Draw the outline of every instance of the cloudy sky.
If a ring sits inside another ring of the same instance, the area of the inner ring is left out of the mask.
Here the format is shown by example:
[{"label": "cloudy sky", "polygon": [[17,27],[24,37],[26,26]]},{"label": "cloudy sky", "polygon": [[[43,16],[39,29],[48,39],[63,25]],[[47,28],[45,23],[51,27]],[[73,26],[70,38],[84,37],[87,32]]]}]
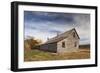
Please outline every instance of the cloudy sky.
[{"label": "cloudy sky", "polygon": [[46,38],[51,38],[56,36],[57,34],[58,32],[59,34],[69,30],[73,28],[75,28],[78,34],[79,34],[80,40],[80,44],[89,44],[90,42],[90,14],[86,14],[72,13],[64,13],[48,12],[40,12],[28,11],[24,11],[24,19],[25,35],[24,33],[26,39],[29,36],[31,36],[35,38],[35,39],[39,39],[43,41],[44,42],[48,39]]}]

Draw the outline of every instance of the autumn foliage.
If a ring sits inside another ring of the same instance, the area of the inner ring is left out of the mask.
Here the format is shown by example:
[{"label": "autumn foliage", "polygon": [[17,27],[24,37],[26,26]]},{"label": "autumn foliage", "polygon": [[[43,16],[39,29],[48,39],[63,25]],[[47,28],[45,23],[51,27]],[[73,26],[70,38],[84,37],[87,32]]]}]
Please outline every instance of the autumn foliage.
[{"label": "autumn foliage", "polygon": [[41,40],[33,38],[34,37],[30,37],[24,40],[24,46],[25,50],[28,50],[35,49],[33,48],[41,44],[43,42]]}]

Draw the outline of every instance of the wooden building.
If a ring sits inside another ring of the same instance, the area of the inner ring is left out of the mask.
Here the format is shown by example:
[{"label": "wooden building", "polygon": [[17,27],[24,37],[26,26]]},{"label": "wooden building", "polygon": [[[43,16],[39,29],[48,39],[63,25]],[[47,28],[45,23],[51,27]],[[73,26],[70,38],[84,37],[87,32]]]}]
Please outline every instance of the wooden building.
[{"label": "wooden building", "polygon": [[40,50],[42,50],[52,52],[59,53],[72,52],[76,52],[79,48],[79,41],[80,39],[78,34],[75,28],[74,28],[70,30],[60,34],[50,39],[46,42],[40,46]]}]

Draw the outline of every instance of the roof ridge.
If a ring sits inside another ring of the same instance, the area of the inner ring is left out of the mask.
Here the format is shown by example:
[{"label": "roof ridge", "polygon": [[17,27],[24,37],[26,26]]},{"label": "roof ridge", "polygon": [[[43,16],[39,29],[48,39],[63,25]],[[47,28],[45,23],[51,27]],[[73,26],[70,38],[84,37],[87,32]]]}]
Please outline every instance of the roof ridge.
[{"label": "roof ridge", "polygon": [[75,28],[71,29],[60,34],[60,35],[66,33],[70,31],[75,30]]},{"label": "roof ridge", "polygon": [[[72,32],[70,31],[75,30],[75,28],[71,29],[63,33],[59,34],[59,35],[49,39],[49,40],[45,42],[48,43],[49,43],[53,41],[57,41],[57,39],[60,40],[62,38],[64,38],[68,36],[69,32]],[[66,34],[68,35],[65,35]]]}]

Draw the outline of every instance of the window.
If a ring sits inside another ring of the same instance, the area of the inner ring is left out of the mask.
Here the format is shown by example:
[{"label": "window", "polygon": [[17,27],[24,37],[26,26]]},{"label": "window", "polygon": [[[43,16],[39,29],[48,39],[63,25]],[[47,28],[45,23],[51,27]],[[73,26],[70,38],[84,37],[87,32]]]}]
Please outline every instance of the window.
[{"label": "window", "polygon": [[74,47],[77,47],[77,42],[75,42],[74,45]]},{"label": "window", "polygon": [[73,33],[73,37],[75,37],[75,33]]},{"label": "window", "polygon": [[62,47],[65,48],[65,42],[62,42]]}]

